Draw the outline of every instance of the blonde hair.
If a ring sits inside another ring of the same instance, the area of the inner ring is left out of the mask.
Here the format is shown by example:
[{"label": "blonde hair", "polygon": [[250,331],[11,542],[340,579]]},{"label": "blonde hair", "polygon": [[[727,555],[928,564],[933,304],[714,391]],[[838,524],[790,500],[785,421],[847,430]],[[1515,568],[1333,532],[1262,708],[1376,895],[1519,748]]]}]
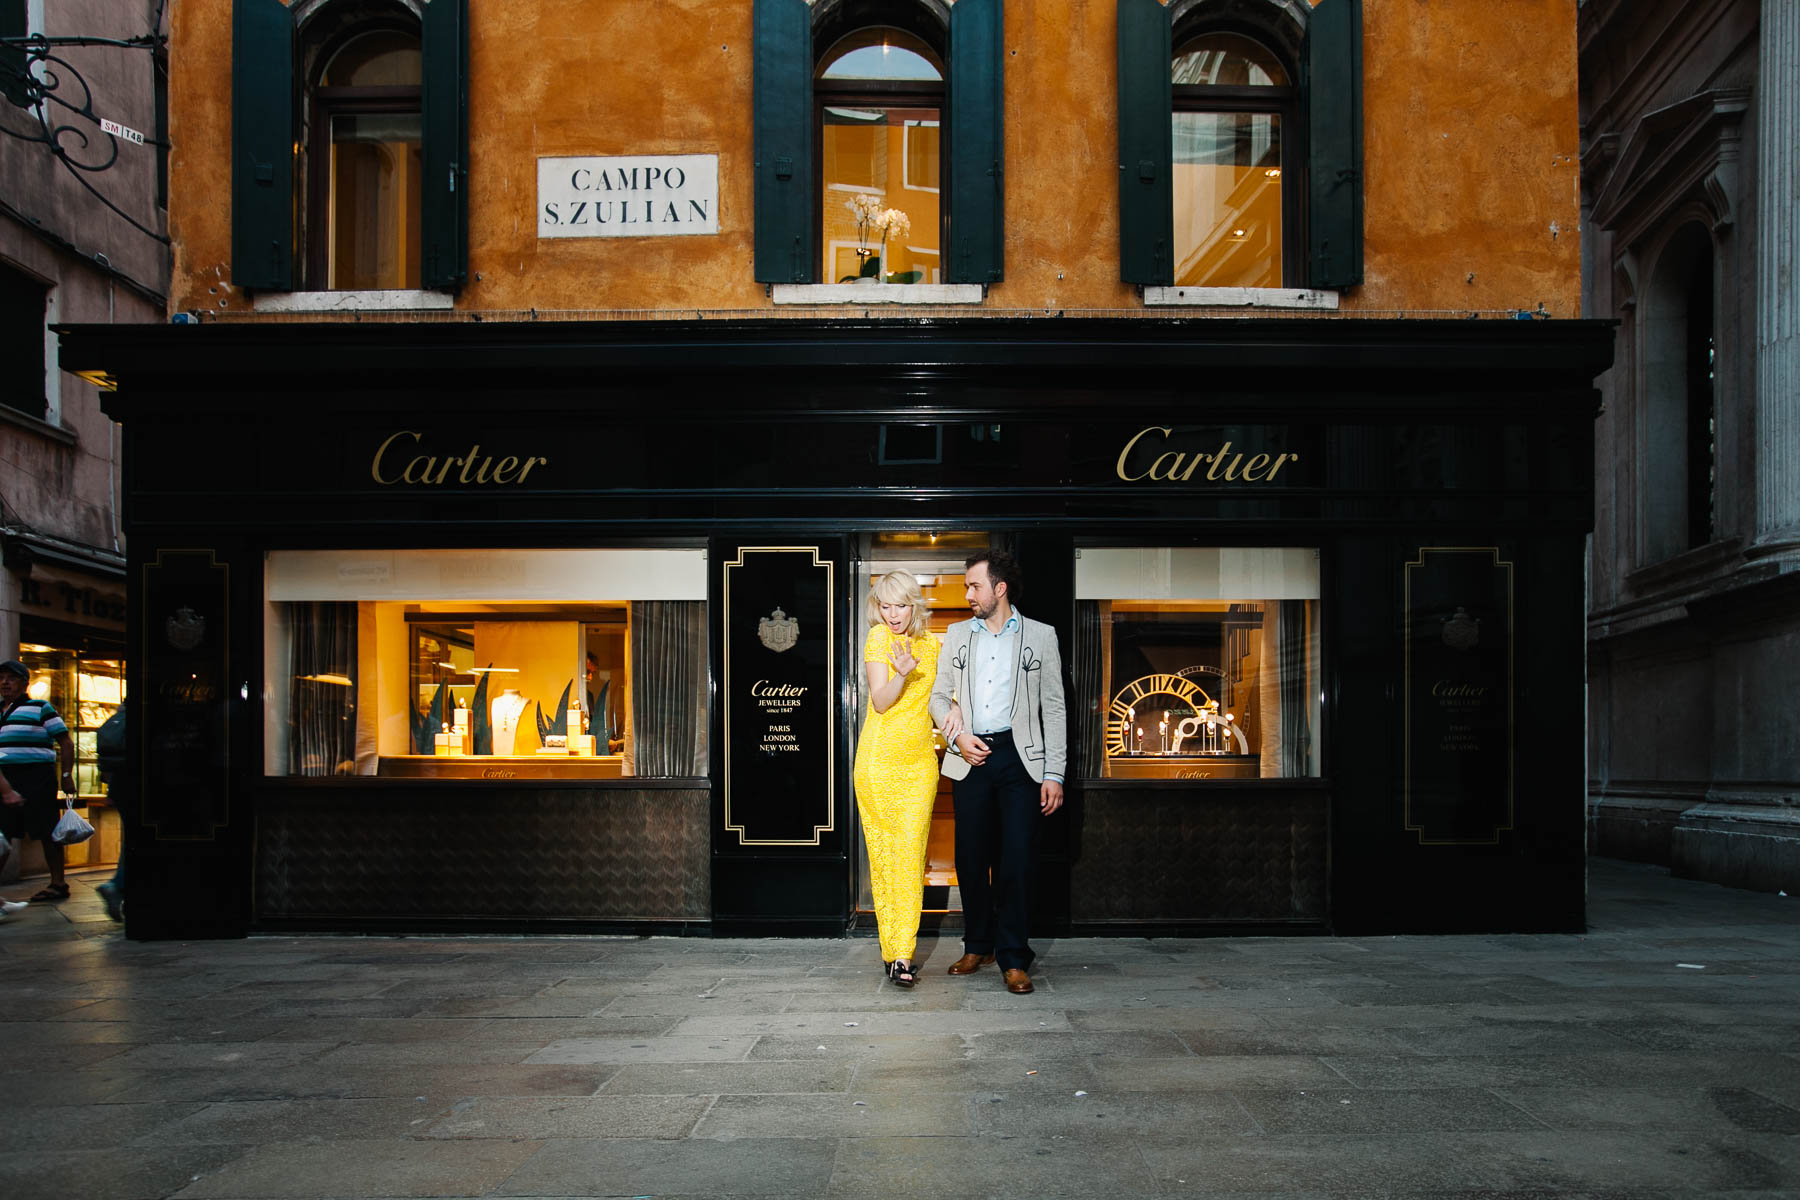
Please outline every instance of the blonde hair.
[{"label": "blonde hair", "polygon": [[912,612],[907,634],[913,637],[921,636],[929,632],[929,612],[915,574],[905,571],[893,571],[884,575],[873,584],[865,603],[865,615],[869,626],[885,625],[879,608],[883,603],[912,606]]}]

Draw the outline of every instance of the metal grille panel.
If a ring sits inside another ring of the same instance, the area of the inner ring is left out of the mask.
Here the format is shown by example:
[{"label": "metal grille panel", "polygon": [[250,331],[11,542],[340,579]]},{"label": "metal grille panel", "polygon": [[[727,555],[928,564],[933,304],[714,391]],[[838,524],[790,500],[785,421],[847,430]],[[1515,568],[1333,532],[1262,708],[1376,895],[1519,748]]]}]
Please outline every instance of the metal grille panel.
[{"label": "metal grille panel", "polygon": [[1073,921],[1323,921],[1327,914],[1327,797],[1321,793],[1250,792],[1197,794],[1163,789],[1127,789],[1088,784],[1083,789],[1080,847],[1071,871]]},{"label": "metal grille panel", "polygon": [[256,907],[260,918],[399,919],[416,920],[477,918],[706,921],[710,916],[710,793],[705,789],[444,791],[324,789],[264,794],[258,808]]}]

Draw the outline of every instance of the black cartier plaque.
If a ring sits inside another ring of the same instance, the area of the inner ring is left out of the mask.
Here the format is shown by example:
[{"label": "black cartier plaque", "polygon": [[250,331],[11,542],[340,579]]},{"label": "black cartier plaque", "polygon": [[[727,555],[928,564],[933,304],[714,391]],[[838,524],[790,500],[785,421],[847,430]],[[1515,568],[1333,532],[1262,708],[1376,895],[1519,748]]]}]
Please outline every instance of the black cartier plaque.
[{"label": "black cartier plaque", "polygon": [[215,561],[211,551],[165,551],[142,569],[143,678],[148,694],[141,707],[140,790],[145,825],[155,828],[158,839],[185,838],[211,839],[228,822],[227,709],[228,567]]},{"label": "black cartier plaque", "polygon": [[724,663],[723,694],[725,832],[741,846],[818,846],[835,824],[834,565],[813,546],[743,546],[726,558],[722,568]]},{"label": "black cartier plaque", "polygon": [[1405,825],[1425,844],[1493,844],[1514,822],[1513,566],[1495,547],[1423,547],[1405,567]]}]

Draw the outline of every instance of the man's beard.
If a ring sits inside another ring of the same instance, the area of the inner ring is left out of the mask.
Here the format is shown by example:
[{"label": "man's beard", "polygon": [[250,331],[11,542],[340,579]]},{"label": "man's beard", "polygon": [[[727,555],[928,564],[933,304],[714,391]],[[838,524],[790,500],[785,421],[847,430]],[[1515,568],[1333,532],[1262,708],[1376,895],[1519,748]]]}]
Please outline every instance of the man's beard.
[{"label": "man's beard", "polygon": [[976,618],[985,620],[992,616],[997,610],[997,600],[992,600],[984,607],[978,602],[972,602],[971,611]]}]

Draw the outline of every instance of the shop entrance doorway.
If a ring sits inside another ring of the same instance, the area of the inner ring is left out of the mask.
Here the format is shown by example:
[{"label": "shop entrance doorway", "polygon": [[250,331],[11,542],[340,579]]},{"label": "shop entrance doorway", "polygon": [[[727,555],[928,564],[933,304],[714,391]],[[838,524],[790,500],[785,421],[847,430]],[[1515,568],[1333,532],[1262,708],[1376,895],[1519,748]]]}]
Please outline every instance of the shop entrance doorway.
[{"label": "shop entrance doorway", "polygon": [[[869,687],[861,659],[868,626],[864,611],[865,600],[875,581],[890,571],[903,570],[916,576],[928,609],[930,631],[940,639],[949,626],[970,616],[964,592],[964,561],[968,553],[991,546],[989,534],[961,531],[953,533],[888,533],[864,535],[855,566],[851,621],[854,733],[859,736],[867,712]],[[954,861],[955,821],[951,781],[940,776],[927,846],[922,931],[961,928],[962,908]],[[858,814],[853,816],[856,849],[851,858],[855,872],[851,891],[855,898],[854,925],[861,930],[875,928],[867,848]],[[942,735],[934,737],[937,751],[943,753]]]}]

